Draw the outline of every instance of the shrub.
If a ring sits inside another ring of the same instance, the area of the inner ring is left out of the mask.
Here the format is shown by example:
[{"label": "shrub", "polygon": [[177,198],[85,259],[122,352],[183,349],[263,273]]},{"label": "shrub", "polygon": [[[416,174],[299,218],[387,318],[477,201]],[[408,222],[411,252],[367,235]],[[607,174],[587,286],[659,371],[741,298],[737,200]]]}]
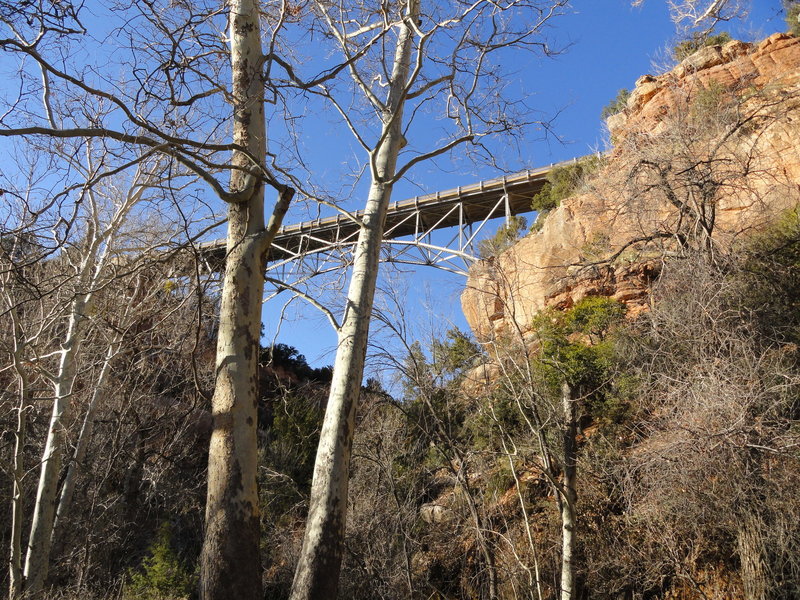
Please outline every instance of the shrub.
[{"label": "shrub", "polygon": [[276,402],[274,416],[267,441],[260,453],[263,491],[261,495],[262,503],[262,513],[266,519],[278,518],[289,510],[302,497],[310,490],[316,453],[324,412],[323,408],[310,387],[296,393],[286,393]]},{"label": "shrub", "polygon": [[459,374],[473,364],[476,358],[482,356],[482,349],[469,335],[457,327],[453,327],[446,332],[446,341],[433,340],[431,347],[432,365],[438,372],[445,374]]},{"label": "shrub", "polygon": [[583,299],[568,311],[545,309],[534,318],[532,325],[539,341],[540,355],[534,366],[541,380],[553,395],[557,396],[564,379],[573,387],[580,387],[587,396],[590,409],[594,413],[594,405],[602,405],[612,389],[608,384],[615,359],[615,340],[610,334],[623,321],[626,311],[625,306],[614,299],[600,296],[591,296]]},{"label": "shrub", "polygon": [[581,300],[570,310],[565,314],[564,319],[568,331],[602,339],[607,331],[622,320],[626,312],[625,305],[616,300],[603,296],[590,296]]},{"label": "shrub", "polygon": [[617,96],[608,103],[601,111],[601,119],[606,120],[610,117],[621,112],[625,109],[628,99],[631,93],[626,87],[618,91]]},{"label": "shrub", "polygon": [[706,35],[699,33],[694,34],[691,38],[683,41],[676,45],[673,49],[673,55],[675,60],[679,62],[690,56],[702,48],[711,46],[722,45],[732,40],[731,36],[726,32],[720,32],[719,34],[711,35]]},{"label": "shrub", "polygon": [[[770,228],[749,240],[738,252],[742,264],[736,298],[746,312],[758,308],[753,314],[766,338],[776,338],[782,342],[800,344],[800,323],[797,318],[800,313],[800,237],[800,209],[796,208],[784,213]],[[765,335],[771,329],[773,334]]]},{"label": "shrub", "polygon": [[507,223],[500,227],[494,237],[483,240],[478,244],[478,254],[479,258],[484,260],[496,256],[514,244],[521,236],[525,231],[527,227],[527,222],[525,218],[520,216],[512,216]]},{"label": "shrub", "polygon": [[130,583],[125,587],[125,598],[141,600],[171,600],[186,599],[191,597],[197,585],[196,577],[180,559],[172,546],[172,534],[170,524],[165,522],[160,526],[156,539],[149,549],[149,556],[142,561],[141,570],[129,572]]},{"label": "shrub", "polygon": [[790,33],[796,36],[800,36],[800,2],[791,2],[786,8],[786,22]]},{"label": "shrub", "polygon": [[310,381],[320,383],[327,383],[331,381],[332,375],[332,367],[312,368],[307,362],[306,358],[295,347],[282,343],[278,343],[265,348],[262,347],[260,353],[260,363],[263,365],[271,365],[284,368],[292,372],[300,381]]},{"label": "shrub", "polygon": [[695,120],[702,122],[701,119],[714,118],[723,114],[725,109],[728,108],[726,100],[725,88],[718,82],[714,81],[710,81],[707,86],[698,90],[694,96],[690,108],[690,116]]},{"label": "shrub", "polygon": [[603,165],[603,158],[597,155],[591,155],[580,159],[570,164],[553,168],[547,175],[547,181],[540,192],[532,197],[531,208],[543,215],[560,205],[561,201],[574,193],[586,179],[589,175],[597,171]]}]

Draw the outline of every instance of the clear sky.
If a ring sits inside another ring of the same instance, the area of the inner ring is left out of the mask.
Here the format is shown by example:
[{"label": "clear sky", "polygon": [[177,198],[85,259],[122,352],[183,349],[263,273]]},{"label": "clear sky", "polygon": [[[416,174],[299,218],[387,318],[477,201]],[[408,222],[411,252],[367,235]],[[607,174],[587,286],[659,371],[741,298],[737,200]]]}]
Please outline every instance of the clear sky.
[{"label": "clear sky", "polygon": [[[632,7],[629,0],[576,0],[571,13],[553,21],[550,32],[555,46],[565,49],[558,57],[534,59],[528,64],[515,66],[516,76],[528,95],[529,102],[541,110],[543,119],[553,118],[551,135],[523,140],[518,167],[536,167],[586,154],[605,147],[605,133],[599,114],[620,88],[633,88],[636,79],[643,74],[663,72],[669,61],[670,49],[678,40],[664,0],[647,0],[642,7]],[[405,312],[421,336],[430,327],[440,332],[451,324],[467,329],[458,300],[466,280],[462,277],[429,268],[418,268],[388,277],[404,291]],[[294,346],[315,366],[333,363],[336,337],[325,318],[315,311],[299,304],[285,313],[288,318],[282,325],[276,340]],[[420,194],[446,189],[501,175],[488,169],[457,169],[444,172],[437,168],[422,166],[413,172],[417,186],[397,185],[393,201]],[[729,31],[735,38],[752,41],[786,29],[779,0],[753,0],[749,17],[745,22],[730,23],[717,29]],[[273,339],[278,314],[285,298],[266,303],[264,314],[266,340]],[[339,156],[336,137],[323,137],[316,146],[317,159],[325,154]],[[296,215],[286,222],[299,220]]]}]

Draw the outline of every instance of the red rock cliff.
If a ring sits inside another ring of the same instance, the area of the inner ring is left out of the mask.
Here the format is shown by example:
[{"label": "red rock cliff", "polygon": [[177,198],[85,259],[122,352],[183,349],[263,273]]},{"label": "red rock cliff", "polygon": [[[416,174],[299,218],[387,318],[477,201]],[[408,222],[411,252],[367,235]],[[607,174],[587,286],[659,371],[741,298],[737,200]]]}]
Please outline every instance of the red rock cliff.
[{"label": "red rock cliff", "polygon": [[529,234],[507,251],[472,268],[462,300],[463,312],[476,335],[483,340],[512,329],[524,332],[534,315],[546,306],[568,307],[586,295],[604,294],[626,302],[635,311],[646,306],[647,289],[663,257],[691,246],[703,247],[708,253],[725,252],[741,237],[797,203],[800,174],[800,39],[784,34],[776,34],[755,45],[734,41],[700,50],[665,75],[640,77],[624,111],[607,121],[614,146],[603,169],[577,194],[565,199],[546,218],[539,232]]}]

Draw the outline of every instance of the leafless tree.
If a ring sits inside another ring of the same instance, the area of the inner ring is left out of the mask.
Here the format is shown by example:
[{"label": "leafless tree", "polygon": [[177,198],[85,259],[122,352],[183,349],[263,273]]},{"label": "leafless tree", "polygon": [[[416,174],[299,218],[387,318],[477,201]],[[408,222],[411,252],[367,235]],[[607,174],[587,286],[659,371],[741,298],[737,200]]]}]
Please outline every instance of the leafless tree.
[{"label": "leafless tree", "polygon": [[[256,477],[256,359],[259,336],[265,254],[293,193],[274,176],[266,151],[261,4],[242,0],[221,7],[214,3],[136,3],[127,5],[24,3],[21,12],[4,5],[0,15],[7,36],[0,40],[7,65],[18,74],[18,95],[4,98],[0,135],[6,138],[69,140],[99,140],[113,158],[77,188],[66,183],[53,202],[72,202],[80,190],[157,155],[166,157],[177,181],[187,173],[200,178],[228,206],[228,240],[219,332],[217,385],[213,402],[216,425],[211,447],[203,589],[204,598],[260,598]],[[264,223],[264,186],[272,187],[279,193],[270,222]],[[42,586],[44,570],[30,573],[28,589],[34,593]],[[37,547],[47,545],[51,519],[47,515],[42,533],[35,536]],[[279,9],[272,23],[278,31],[286,12]],[[220,179],[230,173],[229,185]],[[232,144],[223,140],[232,133]],[[121,81],[118,73],[130,73]],[[231,87],[222,82],[230,76]],[[232,121],[232,132],[224,124]]]},{"label": "leafless tree", "polygon": [[[794,349],[783,338],[793,317],[786,314],[763,321],[753,317],[765,307],[750,304],[763,290],[763,263],[746,261],[721,268],[714,264],[670,265],[656,288],[654,309],[643,319],[631,344],[641,350],[652,341],[652,345],[635,360],[642,382],[639,429],[641,437],[631,452],[625,489],[629,518],[639,524],[654,557],[687,588],[697,588],[706,561],[730,553],[738,557],[738,570],[744,596],[752,598],[779,597],[796,585],[796,562],[785,554],[798,544],[798,532],[785,501],[786,490],[797,477],[797,462],[789,456],[798,440],[785,425],[794,418],[792,394],[799,381],[789,358]],[[786,270],[780,287],[794,284]]]},{"label": "leafless tree", "polygon": [[[21,204],[8,216],[3,261],[3,315],[12,325],[10,361],[2,367],[17,373],[19,397],[16,450],[14,454],[14,488],[11,559],[11,597],[43,587],[50,562],[51,544],[58,539],[55,530],[57,504],[60,519],[68,515],[74,480],[74,463],[70,463],[62,483],[61,472],[77,389],[86,385],[81,373],[92,361],[91,352],[84,352],[85,337],[93,333],[96,343],[103,344],[97,337],[101,321],[94,296],[106,288],[117,288],[121,298],[130,297],[130,276],[152,259],[154,249],[166,247],[170,234],[156,233],[136,223],[135,213],[147,204],[155,208],[163,181],[163,162],[141,161],[128,182],[105,181],[85,188],[79,202],[63,211],[54,209],[50,196],[39,197],[32,185],[18,192],[9,187],[8,194],[16,194]],[[33,409],[33,399],[27,389],[34,383],[51,387],[52,413],[40,465],[41,471],[23,572],[22,567],[22,486],[27,414]],[[90,181],[94,178],[105,155],[90,142],[81,148],[62,143],[56,154],[66,161],[70,169]],[[110,360],[118,352],[122,332],[137,318],[135,308],[143,296],[140,290],[138,299],[130,298],[127,307],[116,305],[122,314],[112,318],[119,330],[109,335],[107,345],[98,350]],[[89,410],[84,435],[78,438],[78,460],[84,454],[93,415]],[[69,151],[86,152],[83,161],[70,157]],[[49,241],[41,232],[49,224],[52,232]],[[107,374],[107,368],[100,371],[99,388]]]},{"label": "leafless tree", "polygon": [[[748,6],[746,0],[666,0],[673,20],[679,27],[694,29],[702,28],[708,33],[720,22],[730,20],[745,13]],[[633,6],[642,4],[645,0],[634,0]]]},{"label": "leafless tree", "polygon": [[689,76],[664,85],[663,92],[670,97],[670,108],[663,116],[629,114],[620,121],[609,166],[589,186],[589,193],[598,198],[598,215],[608,223],[605,243],[573,265],[591,269],[611,265],[631,256],[654,259],[705,252],[712,260],[724,257],[739,239],[766,226],[778,210],[789,207],[792,184],[783,165],[782,144],[774,135],[791,124],[797,109],[797,99],[792,92],[777,92],[768,86],[760,90],[745,80],[728,85]]},{"label": "leafless tree", "polygon": [[[415,0],[376,7],[367,3],[336,7],[323,3],[313,5],[313,30],[320,33],[322,43],[339,57],[336,62],[347,67],[334,79],[330,68],[323,76],[305,77],[301,71],[284,67],[286,82],[318,97],[337,113],[363,152],[370,184],[355,252],[347,301],[338,329],[339,339],[332,386],[321,438],[305,537],[292,595],[293,599],[335,595],[346,519],[347,480],[357,400],[362,377],[385,216],[394,185],[420,163],[464,147],[491,156],[491,137],[518,132],[532,121],[523,102],[504,93],[499,68],[501,57],[512,51],[539,49],[549,51],[541,35],[549,19],[560,12],[566,2],[485,2],[447,7],[428,5]],[[418,135],[420,128],[429,129],[428,109],[442,116],[441,139],[430,144],[428,134]]]}]

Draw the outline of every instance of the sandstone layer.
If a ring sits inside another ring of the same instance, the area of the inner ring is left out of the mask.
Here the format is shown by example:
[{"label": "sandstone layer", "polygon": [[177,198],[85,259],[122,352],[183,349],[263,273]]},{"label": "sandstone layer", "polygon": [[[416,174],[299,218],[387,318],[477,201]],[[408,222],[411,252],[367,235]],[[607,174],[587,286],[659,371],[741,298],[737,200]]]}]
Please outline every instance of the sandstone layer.
[{"label": "sandstone layer", "polygon": [[728,252],[749,233],[761,229],[783,211],[797,205],[800,174],[800,39],[778,33],[755,45],[734,41],[700,50],[665,75],[640,77],[624,111],[607,120],[613,147],[602,170],[547,216],[538,232],[528,234],[505,252],[472,268],[461,304],[470,327],[482,341],[513,332],[524,334],[535,314],[547,306],[568,307],[588,295],[606,295],[627,303],[634,313],[646,307],[648,287],[664,258],[688,246],[703,246],[709,254]]}]

